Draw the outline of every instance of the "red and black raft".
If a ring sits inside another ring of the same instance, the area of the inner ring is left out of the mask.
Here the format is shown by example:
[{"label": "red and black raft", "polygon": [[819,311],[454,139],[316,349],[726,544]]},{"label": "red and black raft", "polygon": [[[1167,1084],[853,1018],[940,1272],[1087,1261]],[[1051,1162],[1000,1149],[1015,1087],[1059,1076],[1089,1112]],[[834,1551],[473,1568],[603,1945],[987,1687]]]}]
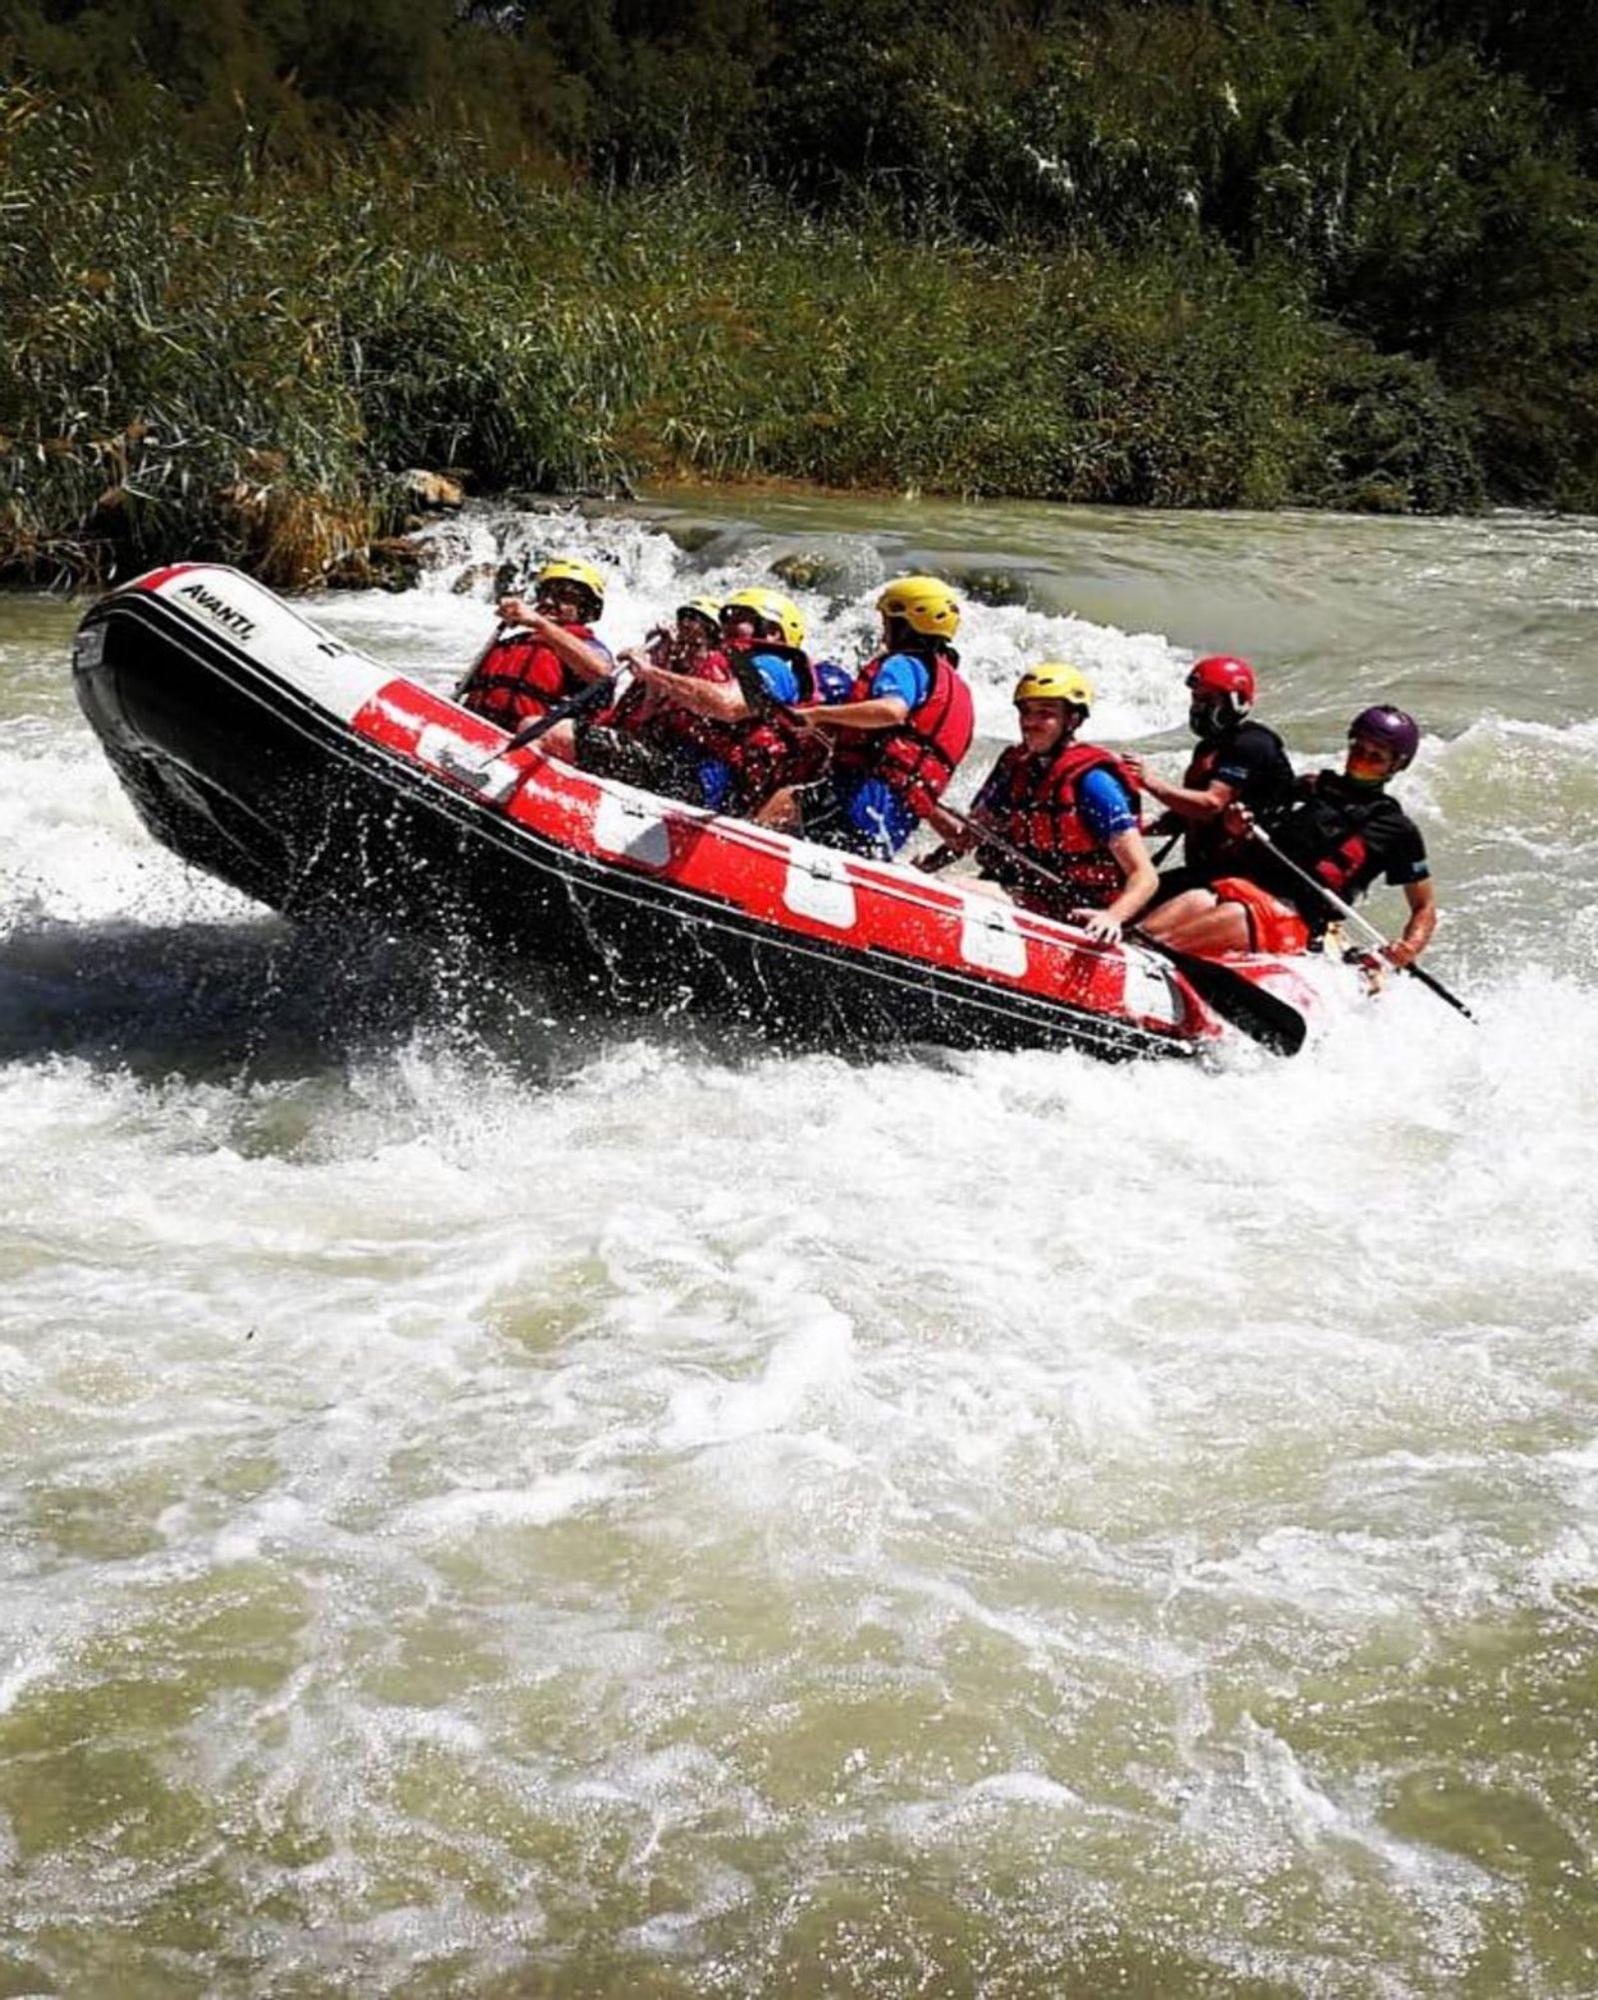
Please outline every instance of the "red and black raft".
[{"label": "red and black raft", "polygon": [[[1075,930],[901,865],[858,859],[581,772],[530,747],[511,752],[486,788],[474,776],[510,739],[418,680],[362,656],[243,575],[218,565],[180,564],[151,572],[100,600],[83,620],[74,647],[75,683],[84,710],[149,831],[185,859],[291,918],[368,917],[422,936],[560,969],[619,1001],[730,1012],[777,1034],[853,1049],[924,1043],[964,1047],[1076,1046],[1104,1056],[1192,1056],[1213,1045],[1226,1025],[1182,967],[1137,945],[1100,947]],[[1253,961],[1218,974],[1280,1013],[1313,1006],[1313,992],[1290,963]]]}]

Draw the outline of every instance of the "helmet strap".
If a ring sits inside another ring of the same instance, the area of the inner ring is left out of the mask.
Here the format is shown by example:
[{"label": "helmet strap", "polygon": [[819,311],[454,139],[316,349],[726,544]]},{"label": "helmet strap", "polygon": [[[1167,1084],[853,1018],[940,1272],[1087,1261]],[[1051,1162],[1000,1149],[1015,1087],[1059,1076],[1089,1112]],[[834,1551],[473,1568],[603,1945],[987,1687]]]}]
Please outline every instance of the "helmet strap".
[{"label": "helmet strap", "polygon": [[1189,713],[1189,726],[1193,734],[1201,740],[1207,740],[1221,733],[1225,723],[1213,698],[1197,697],[1190,702]]}]

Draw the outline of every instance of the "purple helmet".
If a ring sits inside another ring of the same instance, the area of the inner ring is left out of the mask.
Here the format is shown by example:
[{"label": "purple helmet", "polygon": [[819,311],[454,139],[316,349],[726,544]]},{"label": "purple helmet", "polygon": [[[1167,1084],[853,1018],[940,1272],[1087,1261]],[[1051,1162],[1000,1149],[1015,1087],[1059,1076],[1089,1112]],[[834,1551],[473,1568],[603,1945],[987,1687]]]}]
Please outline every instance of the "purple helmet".
[{"label": "purple helmet", "polygon": [[1359,738],[1386,746],[1396,753],[1395,772],[1405,769],[1412,761],[1419,747],[1420,735],[1419,727],[1412,717],[1400,709],[1386,704],[1367,708],[1353,719],[1347,733],[1349,742]]}]

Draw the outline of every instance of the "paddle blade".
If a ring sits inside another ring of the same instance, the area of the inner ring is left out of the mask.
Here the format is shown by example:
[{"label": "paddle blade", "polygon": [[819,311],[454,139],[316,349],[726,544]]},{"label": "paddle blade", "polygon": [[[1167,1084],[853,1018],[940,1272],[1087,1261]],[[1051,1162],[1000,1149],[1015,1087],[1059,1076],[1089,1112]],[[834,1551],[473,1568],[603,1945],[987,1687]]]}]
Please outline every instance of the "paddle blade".
[{"label": "paddle blade", "polygon": [[1286,1056],[1297,1054],[1308,1035],[1308,1022],[1299,1010],[1222,963],[1173,948],[1139,934],[1139,944],[1165,958],[1215,1014],[1272,1052]]}]

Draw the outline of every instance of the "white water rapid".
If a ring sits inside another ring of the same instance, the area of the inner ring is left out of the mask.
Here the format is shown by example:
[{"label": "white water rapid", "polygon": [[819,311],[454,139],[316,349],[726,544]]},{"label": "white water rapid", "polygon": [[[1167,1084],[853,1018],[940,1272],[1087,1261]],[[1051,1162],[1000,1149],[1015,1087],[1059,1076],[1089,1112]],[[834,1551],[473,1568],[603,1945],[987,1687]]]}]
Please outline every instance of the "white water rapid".
[{"label": "white water rapid", "polygon": [[1598,527],[1497,517],[1476,524],[1159,516],[698,498],[637,509],[461,520],[422,590],[322,599],[311,613],[360,646],[445,684],[488,634],[492,566],[576,548],[612,575],[603,632],[625,644],[685,596],[794,569],[818,649],[859,657],[883,576],[928,563],[977,581],[962,637],[991,755],[1022,663],[1064,654],[1100,684],[1093,734],[1180,767],[1184,663],[1201,647],[1252,653],[1272,720],[1302,760],[1331,756],[1353,709],[1387,694],[1421,714],[1428,740],[1401,788],[1431,844],[1445,919],[1430,963],[1480,1014],[1474,1029],[1409,981],[1292,1063],[1246,1051],[1217,1070],[1028,1054],[869,1062],[782,1055],[718,1026],[506,1011],[388,939],[302,937],[151,843],[73,706],[66,653],[79,606],[0,599],[0,1995],[396,1995],[1573,1996],[1598,1990],[1598,917]]}]

